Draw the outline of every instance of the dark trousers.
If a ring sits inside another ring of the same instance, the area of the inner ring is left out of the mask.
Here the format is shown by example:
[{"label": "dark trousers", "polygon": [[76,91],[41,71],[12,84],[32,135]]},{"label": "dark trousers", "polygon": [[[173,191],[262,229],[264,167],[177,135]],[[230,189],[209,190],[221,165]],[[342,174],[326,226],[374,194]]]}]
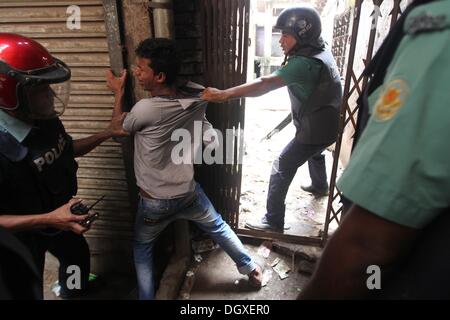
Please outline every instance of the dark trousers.
[{"label": "dark trousers", "polygon": [[41,282],[42,275],[39,274],[30,252],[14,235],[4,228],[0,227],[0,300],[42,300],[42,291],[39,285]]},{"label": "dark trousers", "polygon": [[268,222],[281,228],[284,224],[285,210],[285,199],[290,185],[296,173],[298,168],[308,161],[309,171],[313,186],[318,189],[327,189],[328,187],[325,163],[325,157],[322,153],[329,144],[324,144],[316,145],[300,143],[295,137],[284,149],[281,154],[274,162],[270,179],[267,201],[267,209],[266,218]]},{"label": "dark trousers", "polygon": [[[39,272],[43,275],[44,271],[46,250],[48,251],[58,259],[60,265],[58,273],[59,283],[61,287],[61,295],[69,297],[79,294],[86,289],[89,277],[90,267],[90,253],[89,248],[84,236],[67,231],[56,232],[45,234],[39,231],[35,232],[29,232],[18,234],[18,238],[28,247],[31,252]],[[73,288],[71,289],[67,288],[67,280],[72,276],[68,283],[74,283],[72,280],[75,273],[69,266],[78,266],[80,269],[80,289]],[[41,280],[41,288],[43,288],[43,280]]]}]

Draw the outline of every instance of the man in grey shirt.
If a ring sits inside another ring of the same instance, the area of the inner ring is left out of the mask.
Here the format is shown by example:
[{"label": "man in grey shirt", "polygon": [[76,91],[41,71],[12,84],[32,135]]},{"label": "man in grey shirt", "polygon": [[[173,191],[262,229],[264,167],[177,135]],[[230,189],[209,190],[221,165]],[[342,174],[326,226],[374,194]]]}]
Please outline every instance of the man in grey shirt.
[{"label": "man in grey shirt", "polygon": [[[194,156],[199,146],[195,138],[190,141],[188,150],[183,150],[183,155],[175,153],[178,142],[172,140],[173,133],[187,133],[194,138],[197,124],[204,123],[206,104],[196,97],[175,85],[179,66],[179,60],[174,42],[168,39],[157,38],[144,40],[136,50],[137,59],[134,74],[140,85],[152,94],[152,98],[139,101],[126,116],[123,127],[127,131],[135,135],[135,151],[134,160],[135,172],[140,194],[134,233],[134,256],[140,299],[154,299],[153,260],[153,245],[159,234],[173,221],[179,219],[191,220],[201,229],[206,232],[226,251],[236,264],[240,273],[248,275],[250,283],[260,288],[262,279],[262,270],[248,254],[237,236],[217,212],[198,183],[194,182]],[[108,85],[115,95],[114,115],[121,113],[121,102],[124,94],[125,70],[120,77],[116,77],[109,71],[107,75]]]},{"label": "man in grey shirt", "polygon": [[[135,148],[134,157],[134,166],[138,187],[151,198],[162,199],[171,199],[189,195],[195,188],[193,161],[192,157],[181,162],[172,160],[172,151],[180,142],[171,137],[175,130],[184,129],[193,138],[195,134],[194,129],[195,124],[210,127],[209,122],[204,118],[206,103],[197,98],[189,97],[182,93],[179,97],[156,97],[140,100],[126,117],[123,126],[124,130],[134,133]],[[201,146],[193,144],[193,149],[199,148]]]}]

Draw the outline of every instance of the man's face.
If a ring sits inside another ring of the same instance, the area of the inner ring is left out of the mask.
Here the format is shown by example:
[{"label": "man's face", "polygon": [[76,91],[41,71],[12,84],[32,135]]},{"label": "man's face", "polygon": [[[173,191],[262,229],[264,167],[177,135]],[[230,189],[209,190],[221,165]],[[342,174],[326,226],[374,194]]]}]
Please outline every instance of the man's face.
[{"label": "man's face", "polygon": [[297,43],[297,41],[293,35],[284,31],[283,31],[280,39],[279,42],[285,55],[289,54],[290,51],[294,48]]},{"label": "man's face", "polygon": [[55,114],[54,98],[55,96],[54,92],[48,84],[43,84],[45,85],[29,86],[24,87],[24,94],[27,101],[28,107],[32,115],[39,118],[52,118]]},{"label": "man's face", "polygon": [[153,69],[149,67],[150,61],[149,59],[145,58],[137,57],[136,60],[136,66],[133,71],[134,75],[143,89],[147,91],[151,91],[155,86],[157,84],[158,76],[154,71]]}]

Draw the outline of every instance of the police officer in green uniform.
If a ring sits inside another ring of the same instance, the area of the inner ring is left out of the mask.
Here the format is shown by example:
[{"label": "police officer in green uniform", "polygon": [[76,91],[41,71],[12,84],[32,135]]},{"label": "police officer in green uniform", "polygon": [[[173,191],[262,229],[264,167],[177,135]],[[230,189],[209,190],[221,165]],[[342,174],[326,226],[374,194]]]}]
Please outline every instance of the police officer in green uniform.
[{"label": "police officer in green uniform", "polygon": [[450,70],[450,0],[418,0],[411,4],[388,36],[366,71],[372,78],[361,99],[362,112],[368,106],[369,120],[355,148],[348,166],[338,183],[338,188],[353,203],[338,229],[327,244],[316,271],[307,287],[301,294],[300,298],[358,298],[376,295],[383,298],[450,298],[450,286],[448,273],[450,269],[450,256],[448,252],[450,220],[450,150],[447,143],[450,133],[450,92],[449,88]]},{"label": "police officer in green uniform", "polygon": [[264,76],[252,82],[224,90],[208,88],[203,92],[202,99],[213,102],[223,102],[234,98],[259,96],[276,89],[284,86],[288,87],[291,103],[292,118],[296,129],[296,134],[293,140],[287,145],[273,165],[269,186],[267,202],[267,212],[261,221],[247,222],[246,226],[252,229],[263,230],[281,231],[285,228],[284,224],[285,210],[285,199],[290,184],[298,168],[308,161],[309,168],[312,184],[302,188],[317,195],[327,195],[328,187],[325,164],[324,149],[335,142],[338,129],[339,109],[342,96],[342,89],[336,63],[330,51],[326,46],[321,36],[321,18],[314,8],[307,6],[296,6],[282,11],[277,20],[275,28],[282,31],[280,43],[286,57],[282,67],[269,76]]},{"label": "police officer in green uniform", "polygon": [[[31,39],[16,34],[0,33],[0,226],[10,230],[30,250],[40,274],[43,274],[46,250],[50,251],[60,261],[59,280],[63,295],[68,297],[81,292],[86,288],[89,274],[89,250],[87,242],[82,235],[88,229],[79,223],[88,217],[72,215],[70,207],[80,201],[72,198],[77,192],[76,172],[78,167],[74,158],[85,154],[107,139],[116,136],[128,135],[122,128],[123,117],[113,119],[109,127],[103,132],[78,140],[73,140],[65,130],[59,118],[66,106],[69,95],[70,69],[61,61],[51,55],[42,45]],[[81,273],[81,286],[71,290],[67,287],[68,267],[74,265],[79,266]],[[12,262],[4,257],[0,257],[1,270],[16,270],[6,265]],[[14,278],[16,274],[7,274],[10,280]],[[40,284],[42,292],[42,277]]]}]

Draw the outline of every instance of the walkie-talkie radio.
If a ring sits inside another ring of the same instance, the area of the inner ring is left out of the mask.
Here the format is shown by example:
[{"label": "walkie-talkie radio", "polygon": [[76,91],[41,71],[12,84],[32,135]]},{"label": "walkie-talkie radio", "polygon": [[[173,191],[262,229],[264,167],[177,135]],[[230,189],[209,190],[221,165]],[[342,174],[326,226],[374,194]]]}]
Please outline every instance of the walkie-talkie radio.
[{"label": "walkie-talkie radio", "polygon": [[[106,196],[104,195],[103,195],[89,207],[86,206],[80,202],[73,204],[70,209],[71,209],[72,214],[79,215],[84,215],[88,214],[90,210],[102,200]],[[78,223],[81,225],[86,228],[90,227],[91,224],[99,217],[99,213],[95,212],[84,220]]]}]

